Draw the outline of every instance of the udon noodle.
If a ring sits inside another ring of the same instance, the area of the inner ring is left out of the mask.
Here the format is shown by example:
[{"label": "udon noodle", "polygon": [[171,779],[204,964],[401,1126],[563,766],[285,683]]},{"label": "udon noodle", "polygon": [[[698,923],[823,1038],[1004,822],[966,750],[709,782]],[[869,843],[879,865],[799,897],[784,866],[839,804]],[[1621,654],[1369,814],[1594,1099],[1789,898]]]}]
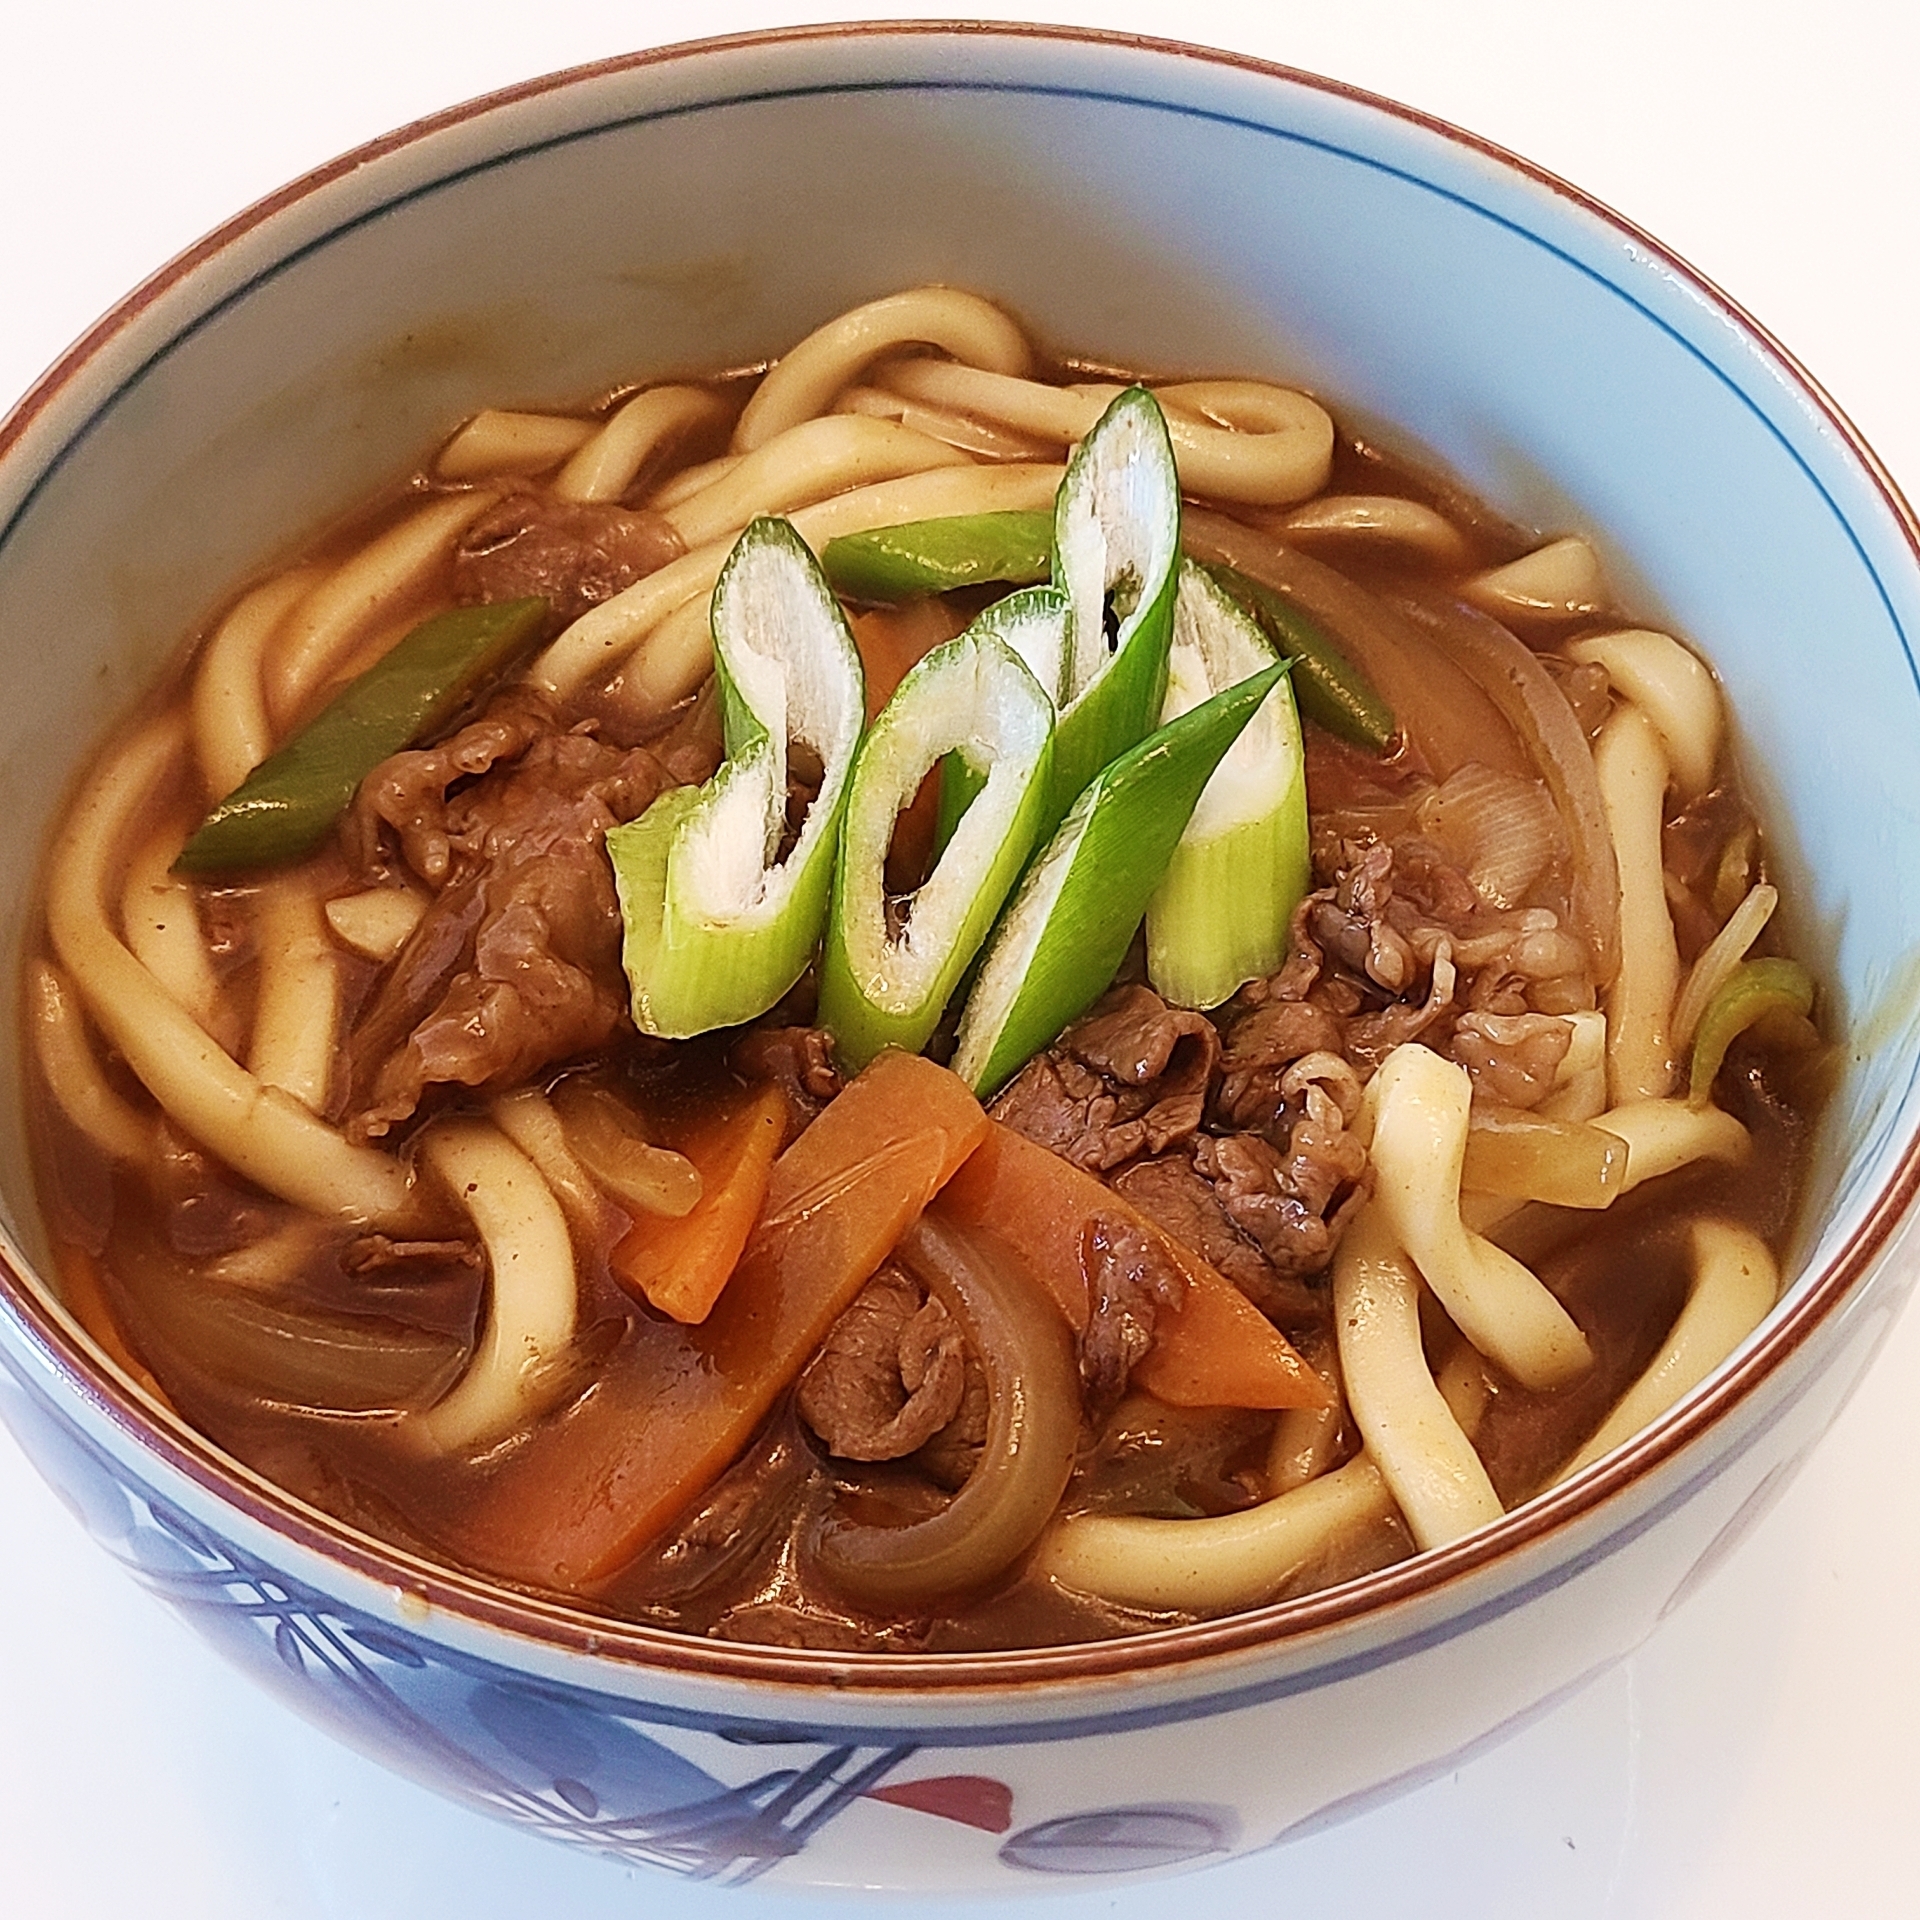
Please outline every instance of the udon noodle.
[{"label": "udon noodle", "polygon": [[1772,945],[1780,895],[1733,767],[1719,686],[1695,652],[1620,611],[1587,539],[1537,536],[1339,426],[1314,398],[1259,379],[1128,380],[1042,356],[1011,317],[976,295],[923,287],[841,315],[761,372],[655,385],[567,413],[481,412],[398,491],[243,591],[85,775],[48,856],[44,936],[27,978],[37,1158],[66,1301],[110,1359],[181,1417],[301,1499],[409,1551],[600,1612],[715,1636],[852,1650],[1037,1645],[1137,1631],[1291,1597],[1461,1538],[1625,1441],[1708,1377],[1770,1310],[1822,1062],[1806,973]]}]

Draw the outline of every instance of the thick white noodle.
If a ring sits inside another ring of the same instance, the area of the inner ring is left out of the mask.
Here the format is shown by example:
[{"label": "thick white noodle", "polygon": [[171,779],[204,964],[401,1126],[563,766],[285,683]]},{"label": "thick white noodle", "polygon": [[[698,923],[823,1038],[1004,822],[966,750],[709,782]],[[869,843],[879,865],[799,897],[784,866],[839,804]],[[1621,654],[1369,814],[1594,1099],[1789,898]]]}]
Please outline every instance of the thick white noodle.
[{"label": "thick white noodle", "polygon": [[1665,892],[1662,831],[1669,766],[1657,729],[1637,707],[1625,703],[1608,718],[1594,750],[1594,764],[1618,868],[1620,891],[1620,966],[1605,996],[1609,1035],[1609,1092],[1612,1103],[1663,1097],[1673,1089],[1676,1071],[1670,1027],[1679,978],[1678,952]]},{"label": "thick white noodle", "polygon": [[998,461],[1030,461],[1047,457],[1053,448],[1050,440],[1015,432],[969,414],[924,402],[874,386],[850,386],[835,400],[835,412],[892,420],[961,449],[979,459]]},{"label": "thick white noodle", "polygon": [[253,913],[259,973],[254,1023],[248,1051],[248,1068],[258,1079],[295,1097],[317,1114],[327,1109],[339,1019],[340,973],[338,959],[314,886],[297,872],[272,878],[261,886]]},{"label": "thick white noodle", "polygon": [[752,451],[712,485],[666,511],[665,517],[689,550],[735,537],[759,514],[788,514],[837,494],[933,469],[971,464],[969,456],[946,443],[894,422],[838,413],[806,421]]},{"label": "thick white noodle", "polygon": [[577,1316],[578,1290],[570,1239],[562,1210],[536,1166],[491,1123],[458,1119],[429,1130],[422,1142],[422,1158],[469,1212],[488,1256],[489,1288],[483,1328],[467,1370],[449,1393],[413,1424],[413,1431],[433,1451],[454,1452],[500,1439],[539,1408],[544,1390],[572,1339]]},{"label": "thick white noodle", "polygon": [[1593,1124],[1628,1142],[1628,1163],[1620,1190],[1623,1194],[1652,1179],[1707,1158],[1740,1165],[1751,1151],[1751,1137],[1742,1122],[1724,1110],[1709,1106],[1696,1108],[1684,1100],[1664,1099],[1624,1103],[1598,1116]]},{"label": "thick white noodle", "polygon": [[499,1129],[536,1166],[574,1226],[589,1237],[605,1230],[608,1208],[594,1180],[572,1150],[559,1117],[544,1094],[529,1087],[496,1100],[488,1110]]},{"label": "thick white noodle", "polygon": [[1666,634],[1651,630],[1627,630],[1582,638],[1565,649],[1578,662],[1604,666],[1614,687],[1645,712],[1661,736],[1676,784],[1685,798],[1697,797],[1711,783],[1723,730],[1723,712],[1718,690],[1707,667],[1685,647]]},{"label": "thick white noodle", "polygon": [[1575,1122],[1595,1120],[1607,1106],[1607,1028],[1605,1015],[1597,1010],[1577,1010],[1564,1016],[1573,1031],[1573,1039],[1556,1073],[1552,1091],[1537,1110],[1546,1118]]},{"label": "thick white noodle", "polygon": [[1469,1121],[1472,1082],[1466,1071],[1417,1043],[1403,1043],[1387,1056],[1367,1089],[1373,1123],[1370,1155],[1375,1177],[1374,1205],[1460,1331],[1481,1351],[1529,1388],[1539,1390],[1561,1384],[1592,1364],[1586,1339],[1552,1293],[1526,1267],[1464,1224],[1460,1210],[1460,1181]]},{"label": "thick white noodle", "polygon": [[619,500],[656,452],[698,427],[718,421],[725,404],[709,390],[685,385],[667,385],[646,390],[622,405],[571,457],[551,485],[554,494],[565,501],[587,503]]},{"label": "thick white noodle", "polygon": [[195,677],[192,698],[192,724],[196,754],[210,796],[217,799],[230,794],[271,751],[274,738],[262,681],[262,658],[285,617],[324,575],[321,568],[302,567],[279,575],[246,594],[225,618],[206,647]]},{"label": "thick white noodle", "polygon": [[1081,1514],[1059,1522],[1044,1536],[1036,1553],[1037,1570],[1073,1590],[1142,1609],[1223,1612],[1259,1605],[1323,1564],[1354,1533],[1392,1517],[1393,1496],[1377,1467],[1363,1454],[1346,1465],[1244,1511],[1212,1518],[1162,1519],[1121,1515]]},{"label": "thick white noodle", "polygon": [[202,1027],[213,1030],[220,989],[201,924],[197,899],[191,884],[169,871],[182,846],[182,833],[171,822],[147,838],[130,863],[122,895],[122,930],[127,945],[137,960]]},{"label": "thick white noodle", "polygon": [[47,910],[50,939],[100,1031],[179,1127],[268,1191],[318,1212],[371,1221],[397,1220],[407,1212],[410,1182],[399,1163],[370,1148],[354,1146],[288,1095],[261,1082],[228,1056],[121,942],[109,926],[105,904],[115,856],[158,782],[184,751],[184,727],[178,715],[153,722],[115,754],[80,798],[52,850]]},{"label": "thick white noodle", "polygon": [[481,489],[435,499],[392,526],[323,578],[287,617],[282,644],[276,650],[267,690],[268,708],[277,731],[286,727],[324,686],[353,651],[362,634],[423,585],[443,562],[458,536],[499,497],[493,490]]},{"label": "thick white noodle", "polygon": [[644,503],[647,508],[662,513],[708,487],[740,464],[746,456],[736,453],[730,453],[683,469],[663,480],[657,488],[647,496]]},{"label": "thick white noodle", "polygon": [[1032,362],[1025,335],[1009,317],[979,296],[946,287],[922,287],[888,296],[843,313],[802,340],[771,367],[743,412],[732,437],[735,451],[750,452],[791,427],[827,410],[836,395],[879,357],[911,344],[936,346],[957,361],[1011,375],[1025,374]]},{"label": "thick white noodle", "polygon": [[1525,556],[1475,576],[1465,585],[1465,596],[1498,615],[1517,613],[1567,619],[1593,614],[1605,604],[1606,590],[1597,554],[1585,540],[1571,536],[1551,541]]},{"label": "thick white noodle", "polygon": [[1388,1484],[1417,1545],[1423,1550],[1440,1546],[1500,1517],[1503,1509],[1484,1466],[1438,1388],[1425,1360],[1419,1318],[1420,1280],[1380,1208],[1369,1204],[1348,1224],[1335,1257],[1332,1292],[1335,1328],[1348,1403],[1369,1455]]},{"label": "thick white noodle", "polygon": [[1778,906],[1779,892],[1769,884],[1762,883],[1752,887],[1712,941],[1698,955],[1674,1004],[1671,1039],[1676,1051],[1683,1052],[1690,1048],[1700,1020],[1709,1004],[1744,958]]},{"label": "thick white noodle", "polygon": [[1348,545],[1404,550],[1446,565],[1457,565],[1466,555],[1465,541],[1455,526],[1431,507],[1399,496],[1325,495],[1287,512],[1277,527],[1292,542],[1303,546]]},{"label": "thick white noodle", "polygon": [[[1315,494],[1327,483],[1333,440],[1332,418],[1309,397],[1287,388],[1252,380],[1179,383],[1156,391],[1163,401],[1181,483],[1190,492],[1244,504],[1288,506]],[[943,362],[915,360],[882,369],[875,383],[909,398],[975,415],[1065,447],[1084,437],[1122,388],[1105,382],[1063,388]]]},{"label": "thick white noodle", "polygon": [[597,429],[592,421],[571,416],[488,408],[477,414],[445,445],[435,463],[435,472],[445,480],[462,481],[509,474],[534,475],[552,468],[593,438]]},{"label": "thick white noodle", "polygon": [[1658,1353],[1592,1437],[1554,1478],[1564,1480],[1625,1442],[1696,1387],[1758,1326],[1777,1300],[1780,1276],[1771,1252],[1752,1231],[1720,1218],[1695,1220],[1690,1231],[1691,1265],[1687,1301]]},{"label": "thick white noodle", "polygon": [[59,1107],[79,1131],[112,1160],[143,1161],[153,1142],[154,1128],[109,1086],[86,1030],[84,1011],[67,978],[56,968],[38,960],[29,969],[27,1005],[31,1035],[40,1069]]},{"label": "thick white noodle", "polygon": [[[682,607],[698,599],[702,612],[676,629],[677,645],[651,644],[629,670],[629,691],[641,710],[662,711],[693,691],[711,669],[711,647],[704,607],[732,544],[716,541],[673,562],[582,615],[535,660],[527,676],[535,684],[563,698],[597,675],[608,673]],[[931,469],[849,492],[792,513],[792,523],[817,553],[831,538],[919,519],[1002,510],[1042,510],[1050,506],[1064,472],[1058,465],[964,465]]]}]

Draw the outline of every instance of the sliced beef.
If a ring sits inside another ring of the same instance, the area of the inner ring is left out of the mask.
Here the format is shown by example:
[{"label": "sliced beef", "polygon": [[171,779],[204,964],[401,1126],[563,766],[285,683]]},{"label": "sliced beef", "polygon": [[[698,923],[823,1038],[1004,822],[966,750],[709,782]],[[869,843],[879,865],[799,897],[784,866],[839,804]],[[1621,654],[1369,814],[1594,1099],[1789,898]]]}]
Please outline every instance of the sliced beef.
[{"label": "sliced beef", "polygon": [[1303,1057],[1322,1054],[1341,1055],[1344,1021],[1330,1010],[1304,1000],[1274,999],[1241,1013],[1227,1030],[1221,1058],[1221,1078],[1213,1107],[1218,1118],[1230,1128],[1262,1130],[1274,1124],[1287,1109],[1288,1097],[1284,1089],[1289,1070]]},{"label": "sliced beef", "polygon": [[609,826],[636,816],[674,779],[674,749],[614,748],[584,730],[566,730],[537,694],[517,688],[441,747],[396,756],[370,776],[356,810],[355,851],[376,860],[383,824],[399,832],[403,852],[439,892],[357,1020],[350,1038],[350,1129],[358,1139],[377,1136],[409,1118],[432,1086],[501,1087],[608,1041],[625,1017],[627,994],[619,963],[619,912],[603,843]]},{"label": "sliced beef", "polygon": [[1455,1022],[1451,1054],[1472,1076],[1476,1096],[1506,1106],[1531,1110],[1552,1091],[1556,1075],[1571,1045],[1573,1031],[1566,1019],[1532,1012],[1508,1016],[1470,1011]]},{"label": "sliced beef", "polygon": [[1110,992],[1088,1016],[1066,1029],[1055,1046],[1029,1063],[993,1104],[994,1117],[1088,1171],[1104,1172],[1144,1153],[1157,1153],[1190,1136],[1200,1124],[1219,1051],[1218,1031],[1204,1015],[1171,1008],[1144,985],[1127,985]]},{"label": "sliced beef", "polygon": [[611,503],[569,503],[531,492],[515,492],[487,511],[468,531],[453,555],[456,596],[465,604],[497,602],[537,595],[547,598],[555,625],[567,625],[592,605],[609,598],[679,556],[686,550],[676,531],[660,514],[633,511]]},{"label": "sliced beef", "polygon": [[889,1265],[875,1276],[834,1323],[821,1347],[799,1378],[796,1401],[801,1416],[837,1457],[861,1461],[894,1460],[916,1451],[949,1423],[959,1409],[965,1384],[965,1339],[959,1327],[937,1296],[924,1295],[914,1279]]},{"label": "sliced beef", "polygon": [[1164,1249],[1137,1225],[1116,1212],[1110,1216],[1095,1215],[1084,1230],[1080,1257],[1088,1289],[1089,1319],[1078,1340],[1078,1358],[1085,1406],[1097,1425],[1123,1398],[1132,1369],[1152,1347],[1159,1312],[1181,1305],[1187,1284]]},{"label": "sliced beef", "polygon": [[780,1087],[788,1104],[787,1140],[795,1138],[841,1090],[843,1080],[832,1058],[832,1037],[822,1029],[799,1026],[752,1028],[732,1046],[728,1061],[735,1073],[753,1083],[772,1083]]}]

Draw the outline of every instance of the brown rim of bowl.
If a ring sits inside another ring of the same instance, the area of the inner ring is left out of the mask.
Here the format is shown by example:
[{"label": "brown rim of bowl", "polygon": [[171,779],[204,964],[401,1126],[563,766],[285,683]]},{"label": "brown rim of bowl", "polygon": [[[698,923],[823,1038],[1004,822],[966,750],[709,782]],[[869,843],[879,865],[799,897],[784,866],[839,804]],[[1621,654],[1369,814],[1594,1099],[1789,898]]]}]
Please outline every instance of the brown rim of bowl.
[{"label": "brown rim of bowl", "polygon": [[[1644,1430],[1594,1468],[1464,1540],[1314,1595],[1209,1621],[1112,1641],[987,1653],[844,1654],[713,1641],[595,1615],[464,1574],[381,1544],[299,1501],[229,1458],[185,1424],[159,1416],[49,1308],[37,1282],[0,1254],[0,1284],[41,1351],[117,1429],[202,1488],[301,1549],[431,1610],[459,1620],[619,1667],[749,1685],[807,1688],[829,1681],[834,1699],[936,1690],[945,1695],[1158,1674],[1312,1639],[1365,1616],[1374,1620],[1478,1574],[1610,1501],[1677,1455],[1773,1377],[1870,1271],[1920,1193],[1920,1139],[1915,1140],[1857,1228],[1788,1314],[1771,1324],[1748,1353],[1696,1403]],[[844,39],[971,37],[1129,50],[1245,72],[1362,106],[1489,159],[1622,235],[1737,324],[1811,402],[1874,483],[1920,563],[1920,522],[1871,448],[1826,392],[1761,324],[1662,243],[1578,188],[1493,143],[1418,110],[1337,81],[1249,56],[1144,36],[1039,24],[917,20],[832,23],[716,37],[607,58],[495,91],[401,127],[312,170],[233,217],[148,277],[75,342],[0,423],[0,459],[95,356],[162,294],[277,214],[365,164],[486,113],[609,75],[718,54]]]}]

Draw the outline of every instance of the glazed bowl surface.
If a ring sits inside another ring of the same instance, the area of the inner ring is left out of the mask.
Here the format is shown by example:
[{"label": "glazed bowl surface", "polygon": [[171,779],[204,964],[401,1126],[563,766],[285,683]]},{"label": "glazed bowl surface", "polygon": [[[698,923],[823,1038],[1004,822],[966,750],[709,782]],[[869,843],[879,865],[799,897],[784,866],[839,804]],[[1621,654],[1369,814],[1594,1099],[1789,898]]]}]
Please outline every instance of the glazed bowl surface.
[{"label": "glazed bowl surface", "polygon": [[[40,841],[82,753],[238,579],[409,466],[479,405],[544,403],[674,370],[757,361],[853,301],[929,278],[978,288],[1087,358],[1297,379],[1531,522],[1594,530],[1630,603],[1697,639],[1721,673],[1847,1048],[1780,1314],[1707,1386],[1616,1458],[1482,1536],[1316,1599],[1138,1643],[978,1659],[845,1659],[711,1646],[571,1616],[383,1551],[260,1484],[153,1411],[97,1356],[45,1287],[11,1056],[0,1134],[11,1278],[0,1328],[0,1405],[32,1454],[135,1571],[308,1712],[457,1797],[575,1844],[717,1879],[989,1889],[1213,1859],[1303,1832],[1438,1768],[1631,1648],[1774,1496],[1863,1367],[1905,1283],[1891,1250],[1916,1186],[1916,886],[1896,854],[1920,817],[1920,699],[1910,638],[1920,597],[1910,517],[1828,407],[1766,338],[1657,248],[1569,192],[1454,134],[1326,84],[1188,51],[1045,33],[876,29],[679,49],[540,83],[396,135],[243,216],[109,315],[0,431],[0,635],[14,694],[0,720],[0,774],[17,826],[3,866],[16,981]],[[1246,1754],[1306,1751],[1312,1769],[1248,1768]],[[1825,644],[1818,676],[1785,672],[1816,631]]]}]

